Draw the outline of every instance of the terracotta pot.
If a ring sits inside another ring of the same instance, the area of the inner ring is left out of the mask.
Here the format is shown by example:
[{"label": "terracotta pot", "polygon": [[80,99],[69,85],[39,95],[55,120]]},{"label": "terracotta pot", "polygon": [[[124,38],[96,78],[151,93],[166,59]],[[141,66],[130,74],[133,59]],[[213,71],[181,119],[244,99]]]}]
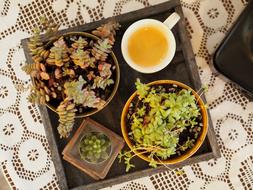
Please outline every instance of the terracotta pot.
[{"label": "terracotta pot", "polygon": [[[148,86],[159,85],[174,84],[184,89],[191,90],[198,101],[198,104],[201,111],[202,117],[202,122],[203,126],[199,136],[194,146],[189,150],[185,152],[181,155],[173,158],[170,158],[166,160],[162,160],[162,163],[159,164],[175,164],[181,162],[185,160],[191,156],[199,149],[203,142],[206,136],[208,129],[208,118],[207,111],[204,104],[202,100],[199,96],[193,89],[186,85],[177,81],[169,80],[160,80],[149,83]],[[137,156],[146,161],[149,162],[151,161],[149,157],[146,155],[138,153],[138,151],[134,150],[133,149],[133,143],[130,139],[128,135],[129,131],[129,129],[127,129],[126,120],[127,122],[126,118],[130,104],[137,94],[137,91],[130,96],[123,109],[121,117],[121,128],[123,136],[126,142],[129,147]]]},{"label": "terracotta pot", "polygon": [[[75,118],[80,118],[92,115],[98,112],[107,106],[112,99],[116,93],[119,84],[120,76],[120,71],[118,62],[116,57],[114,53],[112,52],[109,54],[114,62],[116,69],[116,80],[114,81],[115,83],[113,84],[114,86],[112,91],[111,94],[106,101],[106,102],[103,107],[99,108],[100,109],[95,109],[91,111],[81,114],[76,114]],[[89,33],[83,32],[71,32],[67,33],[62,35],[60,35],[64,37],[71,36],[82,36],[86,38],[91,38],[95,40],[96,40],[100,39],[96,36]],[[55,107],[48,102],[46,104],[47,107],[56,113],[56,107]],[[55,38],[48,42],[46,46],[49,47],[53,44],[52,43],[58,39],[59,39],[60,36],[58,36]]]}]

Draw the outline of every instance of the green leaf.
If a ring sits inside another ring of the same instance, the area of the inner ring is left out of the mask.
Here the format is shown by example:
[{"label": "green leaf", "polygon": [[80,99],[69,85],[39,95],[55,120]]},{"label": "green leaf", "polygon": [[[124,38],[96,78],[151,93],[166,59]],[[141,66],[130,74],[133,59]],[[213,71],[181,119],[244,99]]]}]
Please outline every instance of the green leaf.
[{"label": "green leaf", "polygon": [[137,95],[138,94],[140,99],[142,99],[148,94],[148,90],[151,88],[146,85],[141,83],[140,80],[141,79],[137,79],[136,83],[135,83],[137,91]]}]

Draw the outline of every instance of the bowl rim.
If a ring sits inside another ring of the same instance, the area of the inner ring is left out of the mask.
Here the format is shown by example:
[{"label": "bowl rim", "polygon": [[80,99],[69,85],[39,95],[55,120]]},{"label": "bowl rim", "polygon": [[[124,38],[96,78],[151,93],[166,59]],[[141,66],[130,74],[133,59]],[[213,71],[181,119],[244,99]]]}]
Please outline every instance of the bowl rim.
[{"label": "bowl rim", "polygon": [[[194,154],[200,147],[204,141],[207,134],[208,128],[208,117],[207,110],[202,99],[201,98],[197,93],[197,92],[190,87],[185,84],[182,83],[174,80],[156,80],[158,81],[154,81],[147,84],[149,86],[165,84],[174,84],[179,86],[184,89],[190,90],[192,91],[194,96],[198,99],[198,103],[199,107],[201,110],[202,117],[203,129],[194,146],[183,154],[174,158],[170,158],[166,160],[162,160],[156,163],[159,164],[175,164],[181,162],[185,160]],[[133,150],[133,145],[130,139],[129,138],[127,129],[126,124],[126,116],[128,112],[129,106],[132,101],[136,96],[137,95],[137,91],[135,91],[129,98],[125,104],[121,116],[121,129],[123,136],[123,137],[126,142],[128,146],[137,156],[146,161],[149,162],[152,160],[146,156],[142,154],[138,154],[139,152],[135,150]]]},{"label": "bowl rim", "polygon": [[[76,114],[75,118],[81,118],[89,116],[94,114],[100,111],[106,107],[108,105],[115,95],[117,91],[119,85],[120,77],[120,70],[118,61],[113,51],[109,54],[111,56],[114,62],[116,71],[116,78],[112,92],[106,102],[103,106],[103,107],[90,111],[89,112],[80,114]],[[91,38],[97,40],[101,39],[100,38],[92,34],[85,32],[67,32],[56,37],[47,42],[47,45],[52,43],[56,40],[63,36],[64,37],[73,35],[77,35],[86,37]],[[58,109],[47,102],[46,101],[46,106],[51,110],[57,114],[56,109]]]}]

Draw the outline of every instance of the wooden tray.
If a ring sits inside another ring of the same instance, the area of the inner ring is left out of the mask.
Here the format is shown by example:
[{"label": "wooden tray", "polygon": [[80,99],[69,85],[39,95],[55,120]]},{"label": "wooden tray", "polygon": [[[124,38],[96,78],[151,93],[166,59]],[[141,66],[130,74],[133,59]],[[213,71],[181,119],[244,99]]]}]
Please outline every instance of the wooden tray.
[{"label": "wooden tray", "polygon": [[[106,126],[121,136],[120,121],[121,112],[125,103],[129,97],[135,90],[135,84],[136,78],[140,78],[142,82],[149,82],[161,79],[170,79],[182,82],[197,90],[201,87],[201,83],[198,72],[197,67],[189,38],[185,28],[185,20],[179,0],[171,0],[171,1],[125,14],[114,17],[122,26],[120,30],[117,34],[116,43],[114,47],[114,52],[118,59],[121,72],[120,84],[117,93],[109,105],[103,110],[91,117],[94,120]],[[141,74],[130,68],[125,62],[122,56],[120,46],[122,37],[127,27],[132,23],[137,20],[145,18],[152,18],[163,21],[174,11],[180,15],[181,19],[173,29],[177,44],[177,48],[175,56],[172,62],[164,69],[158,73],[150,74]],[[58,177],[60,187],[62,190],[71,189],[76,190],[93,189],[98,189],[135,179],[167,170],[165,167],[161,166],[154,168],[150,168],[146,162],[136,157],[133,161],[136,167],[128,173],[125,172],[125,165],[122,163],[118,164],[118,159],[116,159],[105,179],[96,181],[78,169],[62,159],[61,153],[71,136],[67,139],[60,139],[57,132],[58,118],[56,114],[44,106],[39,107],[44,125],[48,141],[51,149],[52,159],[54,163],[57,177]],[[216,140],[211,119],[209,116],[209,129],[207,137],[200,149],[190,158],[179,164],[171,165],[170,168],[182,167],[182,166],[220,157],[219,149]],[[89,31],[112,19],[108,18],[96,22],[90,23],[60,31],[59,33],[63,33],[75,31]],[[27,46],[28,39],[23,39],[22,43],[28,63],[32,63]],[[75,127],[72,133],[72,135],[77,128],[81,123],[83,119],[76,119]]]}]

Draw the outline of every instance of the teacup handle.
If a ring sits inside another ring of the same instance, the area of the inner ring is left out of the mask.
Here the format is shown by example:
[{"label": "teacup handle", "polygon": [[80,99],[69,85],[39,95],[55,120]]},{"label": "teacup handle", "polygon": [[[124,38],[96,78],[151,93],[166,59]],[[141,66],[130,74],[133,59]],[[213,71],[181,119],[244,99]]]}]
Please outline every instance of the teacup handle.
[{"label": "teacup handle", "polygon": [[175,12],[171,14],[163,23],[171,30],[176,24],[180,19],[180,16]]}]

